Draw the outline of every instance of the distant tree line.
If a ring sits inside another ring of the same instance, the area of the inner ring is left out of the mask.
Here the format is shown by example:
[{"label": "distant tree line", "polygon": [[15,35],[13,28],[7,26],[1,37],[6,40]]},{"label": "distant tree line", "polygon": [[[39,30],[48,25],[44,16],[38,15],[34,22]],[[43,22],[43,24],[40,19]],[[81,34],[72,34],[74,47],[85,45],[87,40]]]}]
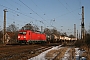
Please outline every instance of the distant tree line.
[{"label": "distant tree line", "polygon": [[82,46],[87,45],[85,46],[90,47],[90,28],[87,33],[86,31],[85,34],[83,41],[82,39],[77,41],[75,45],[79,47]]}]

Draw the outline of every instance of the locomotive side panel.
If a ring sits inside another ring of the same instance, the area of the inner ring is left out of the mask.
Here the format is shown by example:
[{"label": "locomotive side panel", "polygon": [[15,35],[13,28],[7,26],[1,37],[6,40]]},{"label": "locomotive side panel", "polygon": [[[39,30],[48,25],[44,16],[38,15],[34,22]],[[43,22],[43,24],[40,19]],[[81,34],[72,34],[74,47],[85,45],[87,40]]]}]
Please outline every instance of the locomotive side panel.
[{"label": "locomotive side panel", "polygon": [[40,34],[40,39],[41,43],[45,43],[46,41],[46,35],[44,34]]},{"label": "locomotive side panel", "polygon": [[29,42],[32,38],[31,39],[32,32],[31,31],[27,31],[26,37],[26,41]]},{"label": "locomotive side panel", "polygon": [[41,34],[41,40],[46,41],[46,35],[45,34]]}]

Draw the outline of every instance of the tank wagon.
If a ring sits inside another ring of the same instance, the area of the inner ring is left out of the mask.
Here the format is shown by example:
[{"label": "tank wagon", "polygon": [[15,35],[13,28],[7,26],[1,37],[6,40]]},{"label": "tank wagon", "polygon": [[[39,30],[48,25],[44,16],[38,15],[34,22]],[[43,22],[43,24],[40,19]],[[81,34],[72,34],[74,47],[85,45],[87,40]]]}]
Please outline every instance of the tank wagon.
[{"label": "tank wagon", "polygon": [[46,34],[45,33],[35,32],[34,32],[30,30],[20,30],[18,34],[18,42],[21,43],[26,43],[24,44],[29,43],[45,43],[46,41]]},{"label": "tank wagon", "polygon": [[53,43],[57,43],[58,42],[59,44],[60,40],[60,37],[53,34],[49,35],[47,35],[47,41]]}]

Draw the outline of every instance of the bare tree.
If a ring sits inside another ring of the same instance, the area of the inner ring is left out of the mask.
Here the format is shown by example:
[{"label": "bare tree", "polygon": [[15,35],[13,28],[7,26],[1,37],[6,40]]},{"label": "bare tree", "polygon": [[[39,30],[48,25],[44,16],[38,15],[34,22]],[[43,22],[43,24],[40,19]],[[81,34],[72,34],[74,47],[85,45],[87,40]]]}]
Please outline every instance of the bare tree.
[{"label": "bare tree", "polygon": [[27,24],[23,27],[20,29],[24,30],[22,29],[27,30],[33,30],[33,26],[29,23]]},{"label": "bare tree", "polygon": [[74,35],[70,34],[72,35],[69,35],[69,38],[75,38]]},{"label": "bare tree", "polygon": [[18,30],[18,27],[15,26],[15,24],[12,24],[8,26],[7,29],[8,32],[14,32]]},{"label": "bare tree", "polygon": [[37,25],[34,25],[33,28],[34,31],[38,31],[39,29]]},{"label": "bare tree", "polygon": [[18,29],[18,28],[14,23],[10,25],[7,27],[7,34],[8,34],[10,38],[10,42],[16,43],[17,41]]},{"label": "bare tree", "polygon": [[29,23],[26,23],[28,24],[24,24],[26,25],[22,27],[21,30],[29,30],[34,31],[38,31],[39,29],[37,25],[33,25]]},{"label": "bare tree", "polygon": [[51,33],[54,34],[59,37],[60,36],[60,32],[55,29],[51,29]]},{"label": "bare tree", "polygon": [[57,30],[55,29],[51,29],[51,33],[57,35]]},{"label": "bare tree", "polygon": [[44,32],[45,34],[50,35],[51,33],[50,29],[46,28],[45,27]]}]

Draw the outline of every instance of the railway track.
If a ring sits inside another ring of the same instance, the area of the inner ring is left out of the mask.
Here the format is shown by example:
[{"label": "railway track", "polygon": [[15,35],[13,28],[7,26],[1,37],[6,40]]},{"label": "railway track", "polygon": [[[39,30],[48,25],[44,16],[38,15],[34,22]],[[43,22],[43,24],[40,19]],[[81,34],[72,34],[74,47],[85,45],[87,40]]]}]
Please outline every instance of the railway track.
[{"label": "railway track", "polygon": [[44,51],[45,51],[52,48],[52,45],[48,44],[50,45],[13,45],[15,46],[11,45],[2,47],[4,46],[0,46],[0,60],[17,60],[21,59],[22,60],[26,60],[32,57],[36,56]]}]

